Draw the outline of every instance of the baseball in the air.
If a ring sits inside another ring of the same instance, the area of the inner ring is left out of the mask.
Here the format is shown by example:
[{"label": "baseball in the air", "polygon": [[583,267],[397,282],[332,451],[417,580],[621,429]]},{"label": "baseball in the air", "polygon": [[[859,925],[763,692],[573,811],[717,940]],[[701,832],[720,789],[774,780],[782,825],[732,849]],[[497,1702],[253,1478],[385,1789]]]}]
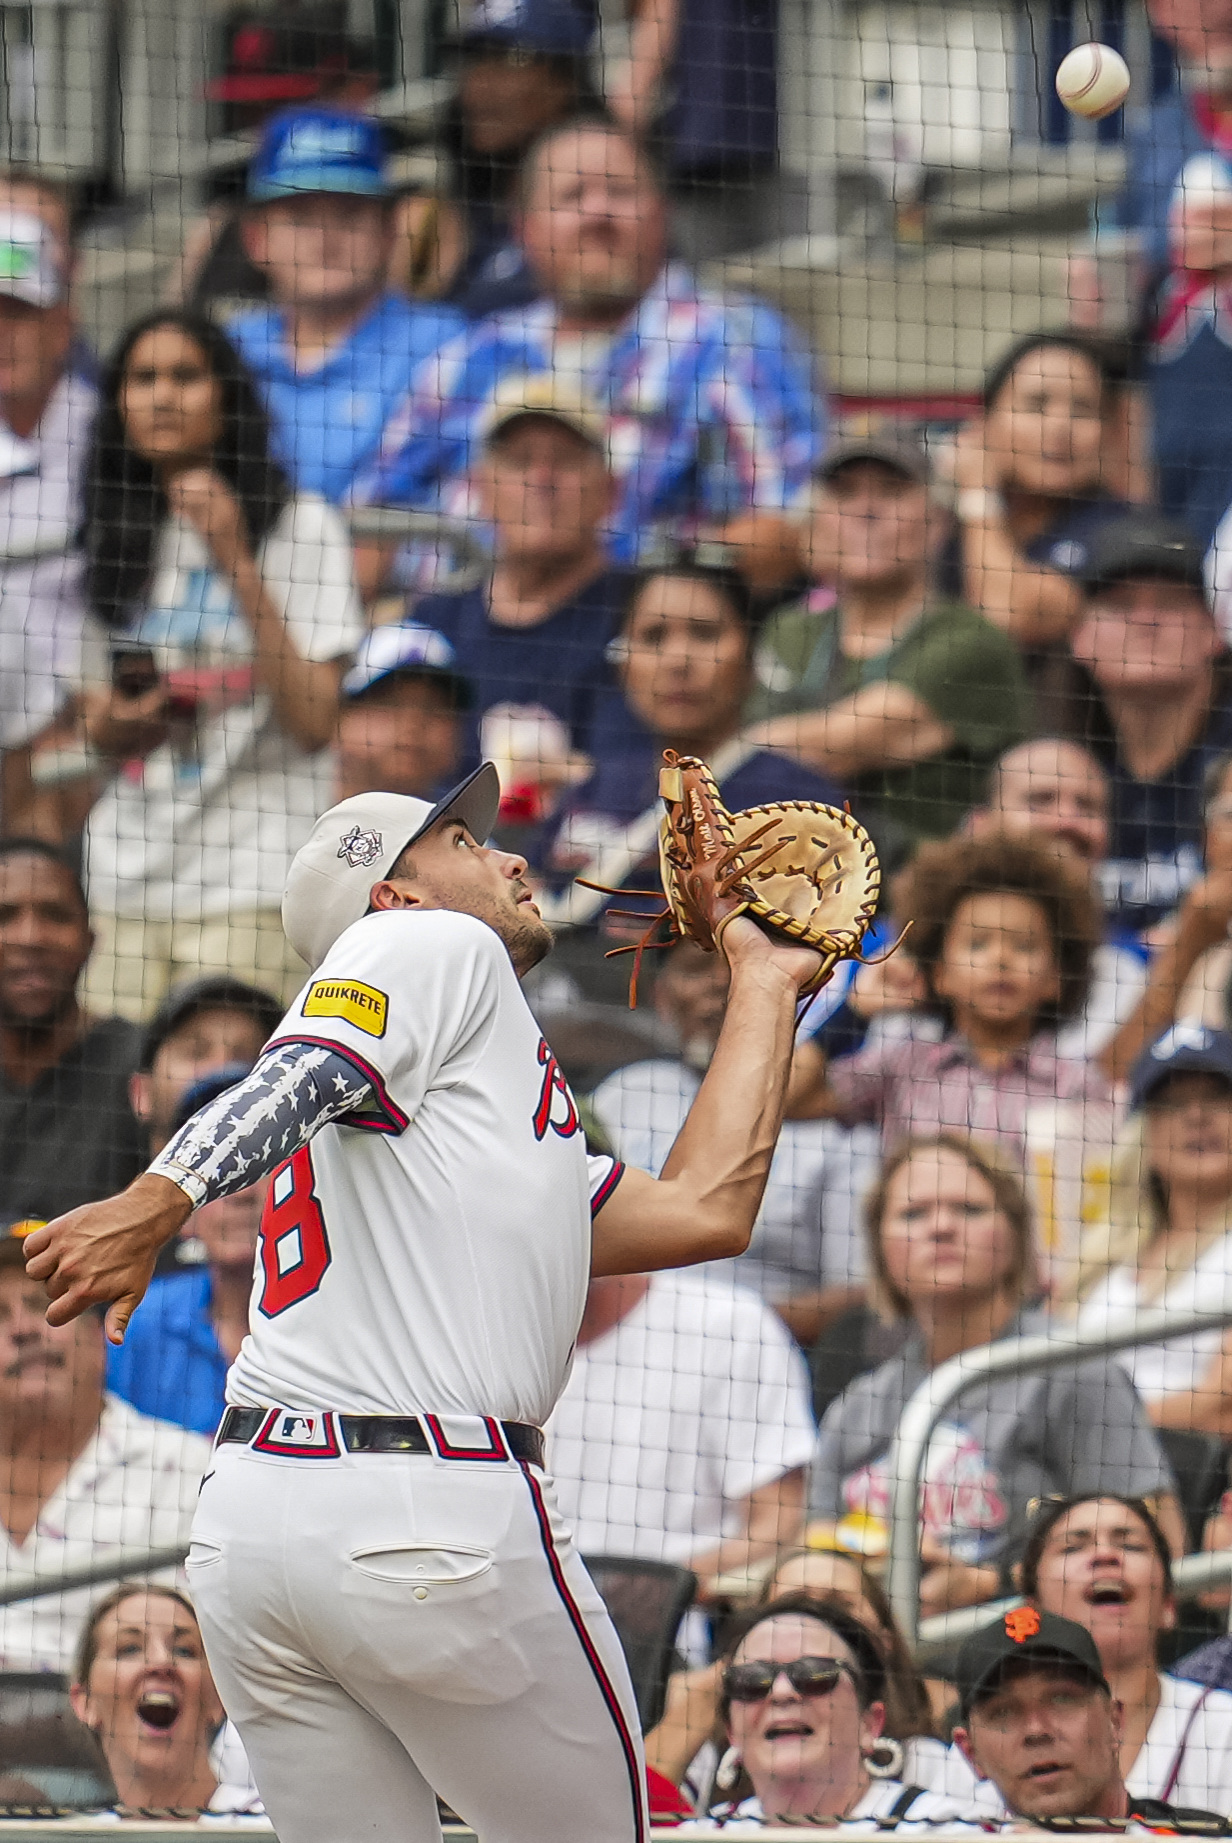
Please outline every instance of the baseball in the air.
[{"label": "baseball in the air", "polygon": [[1087,119],[1098,120],[1109,115],[1123,103],[1130,89],[1130,72],[1122,56],[1114,48],[1095,42],[1087,42],[1072,49],[1060,63],[1055,80],[1057,94],[1067,111]]}]

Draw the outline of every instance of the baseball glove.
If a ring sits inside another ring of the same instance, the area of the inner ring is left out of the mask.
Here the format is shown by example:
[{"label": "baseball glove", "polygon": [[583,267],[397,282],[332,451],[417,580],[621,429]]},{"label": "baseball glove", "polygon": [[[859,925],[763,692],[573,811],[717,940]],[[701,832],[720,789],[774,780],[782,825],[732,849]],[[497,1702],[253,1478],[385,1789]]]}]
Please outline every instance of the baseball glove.
[{"label": "baseball glove", "polygon": [[[665,750],[659,790],[666,808],[660,826],[660,868],[668,908],[656,916],[638,947],[612,950],[637,952],[629,1002],[635,1003],[637,975],[642,950],[688,937],[709,952],[719,947],[724,928],[737,915],[746,914],[769,931],[818,950],[822,964],[801,991],[808,996],[825,984],[842,958],[859,958],[860,944],[877,908],[881,872],[872,840],[847,811],[802,801],[774,803],[731,814],[724,806],[717,783],[704,761]],[[653,940],[665,921],[669,938]]]}]

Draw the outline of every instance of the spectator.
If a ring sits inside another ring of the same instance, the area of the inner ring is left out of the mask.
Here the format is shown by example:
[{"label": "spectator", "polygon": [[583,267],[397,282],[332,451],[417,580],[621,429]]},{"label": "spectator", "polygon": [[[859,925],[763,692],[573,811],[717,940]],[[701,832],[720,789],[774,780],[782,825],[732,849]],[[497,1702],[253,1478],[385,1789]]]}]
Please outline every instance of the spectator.
[{"label": "spectator", "polygon": [[[1091,879],[1093,895],[1103,908],[1099,875],[1108,851],[1110,791],[1106,774],[1091,752],[1079,744],[1054,737],[1042,737],[1007,750],[993,767],[986,804],[973,815],[971,830],[978,837],[1001,834],[1036,838],[1053,846],[1067,863]],[[1147,979],[1142,947],[1135,937],[1117,926],[1106,927],[1092,957],[1090,990],[1081,1016],[1058,1033],[1058,1050],[1064,1057],[1097,1057],[1112,1044],[1141,1001]]]},{"label": "spectator", "polygon": [[1027,649],[1036,650],[1068,641],[1083,615],[1083,600],[1075,579],[1085,573],[1094,537],[1108,522],[1125,517],[1130,508],[1104,490],[1103,481],[1110,465],[1111,419],[1120,387],[1106,350],[1088,335],[1070,330],[1032,334],[1014,343],[993,368],[985,382],[983,415],[960,430],[956,454],[959,529],[958,562],[967,600]]},{"label": "spectator", "polygon": [[75,554],[74,533],[81,518],[81,483],[96,406],[96,390],[73,368],[74,318],[69,294],[71,256],[67,241],[67,210],[57,222],[47,206],[35,210],[33,198],[0,180],[0,547],[15,559],[0,566],[0,746],[4,750],[0,791],[8,830],[30,825],[34,795],[29,773],[29,743],[52,721],[63,698],[62,683],[75,675],[81,642],[80,558]]},{"label": "spectator", "polygon": [[[391,416],[425,361],[463,324],[456,312],[439,304],[410,303],[385,284],[393,246],[392,190],[386,175],[383,133],[376,123],[346,112],[317,108],[286,111],[269,122],[250,170],[242,236],[246,253],[267,277],[272,305],[237,317],[229,330],[262,391],[276,437],[279,456],[299,492],[318,494],[332,502],[344,501],[386,438]],[[430,482],[416,485],[420,497]]]},{"label": "spectator", "polygon": [[[89,1565],[118,1550],[159,1550],[186,1542],[202,1476],[209,1458],[209,1443],[198,1436],[141,1415],[104,1391],[106,1345],[100,1315],[91,1312],[60,1329],[47,1326],[45,1293],[25,1276],[21,1239],[13,1233],[0,1242],[0,1545],[8,1573],[54,1575]],[[0,1611],[0,1666],[10,1670],[70,1670],[74,1637],[90,1605],[89,1591],[80,1590],[19,1602]]]},{"label": "spectator", "polygon": [[666,1272],[592,1279],[569,1381],[548,1422],[549,1464],[561,1509],[581,1553],[640,1556],[683,1564],[696,1572],[703,1597],[711,1595],[718,1577],[766,1558],[801,1533],[804,1489],[803,1470],[816,1441],[803,1361],[783,1327],[752,1293],[696,1274]]},{"label": "spectator", "polygon": [[[261,128],[273,115],[297,102],[347,110],[362,110],[380,88],[375,43],[352,36],[346,29],[346,7],[335,0],[275,0],[275,4],[230,18],[225,72],[206,83],[206,101],[221,105],[225,134]],[[247,162],[212,166],[205,180],[209,201],[206,212],[188,226],[178,268],[167,291],[167,301],[206,313],[269,298],[268,279],[244,251],[241,224]]]},{"label": "spectator", "polygon": [[1228,266],[1232,261],[1232,173],[1225,159],[1232,140],[1228,124],[1232,90],[1232,26],[1223,0],[1147,0],[1152,30],[1173,46],[1181,66],[1181,83],[1152,105],[1128,136],[1128,181],[1120,221],[1139,241],[1149,342],[1147,373],[1155,461],[1162,504],[1170,515],[1184,520],[1204,549],[1232,497],[1232,454],[1228,412],[1232,399],[1232,362],[1223,333]]},{"label": "spectator", "polygon": [[[130,1017],[143,1018],[183,973],[216,969],[267,981],[289,999],[304,974],[282,931],[280,906],[286,866],[331,794],[331,764],[324,747],[334,738],[341,666],[363,631],[345,533],[337,514],[316,495],[291,492],[267,449],[265,421],[235,350],[210,322],[177,310],[160,310],[127,332],[108,368],[86,495],[86,587],[94,618],[87,638],[85,732],[114,767],[140,754],[141,770],[115,773],[90,814],[86,838],[89,895],[98,941],[88,989]],[[131,663],[148,689],[130,684]]]},{"label": "spectator", "polygon": [[892,435],[838,444],[821,465],[812,531],[813,573],[836,586],[834,605],[808,603],[779,614],[768,623],[758,651],[758,686],[750,702],[751,733],[762,745],[782,749],[850,786],[858,815],[893,857],[921,837],[948,835],[979,797],[986,769],[996,756],[1026,733],[1028,718],[1025,687],[1014,647],[982,617],[955,602],[938,602],[929,591],[930,570],[941,534],[941,513],[931,495],[927,462],[917,443]]},{"label": "spectator", "polygon": [[1045,1124],[1032,1110],[1036,1102],[1062,1109],[1051,1132],[1095,1145],[1110,1140],[1111,1120],[1107,1082],[1095,1066],[1059,1055],[1056,1028],[1081,1013],[1088,995],[1091,955],[1099,936],[1099,917],[1088,884],[1051,850],[1028,838],[995,837],[924,845],[895,888],[894,910],[915,920],[909,950],[925,985],[924,1008],[942,1023],[940,1038],[883,1036],[828,1065],[814,1042],[801,1043],[793,1076],[792,1117],[829,1116],[850,1124],[877,1122],[887,1148],[916,1132],[973,1131],[1005,1147],[1024,1167]]},{"label": "spectator", "polygon": [[1158,1643],[1177,1621],[1169,1548],[1150,1510],[1139,1501],[1105,1496],[1051,1503],[1043,1507],[1029,1537],[1021,1565],[1021,1590],[1039,1610],[1071,1619],[1091,1632],[1114,1699],[1122,1706],[1124,1723],[1119,1750],[1126,1786],[1131,1796],[1166,1800],[1223,1814],[1232,1811],[1232,1695],[1157,1670]]},{"label": "spectator", "polygon": [[866,1627],[839,1602],[796,1593],[769,1602],[747,1618],[728,1647],[718,1709],[729,1745],[718,1777],[730,1787],[730,1801],[713,1811],[720,1828],[727,1819],[773,1825],[836,1819],[855,1834],[952,1820],[966,1815],[957,1804],[901,1780],[902,1748],[883,1745],[885,1677],[882,1655]]},{"label": "spectator", "polygon": [[[483,429],[484,460],[477,476],[484,512],[494,528],[494,568],[487,582],[462,595],[433,595],[416,604],[416,618],[438,629],[450,641],[475,694],[468,752],[474,760],[497,752],[480,741],[483,717],[495,706],[534,707],[564,725],[563,752],[594,750],[596,709],[609,678],[604,653],[618,625],[628,591],[627,577],[606,564],[602,531],[614,500],[603,418],[588,400],[559,376],[520,376],[507,378],[497,390]],[[527,764],[531,776],[565,772],[564,760]]]},{"label": "spectator", "polygon": [[454,193],[463,215],[464,256],[444,295],[471,319],[532,302],[542,289],[513,233],[512,210],[518,163],[542,133],[589,107],[598,113],[602,107],[589,73],[586,55],[597,17],[591,0],[479,0],[470,10],[456,44],[459,61],[457,92],[446,113],[441,140],[454,169]]},{"label": "spectator", "polygon": [[[1133,1072],[1129,1101],[1137,1121],[1115,1169],[1108,1218],[1084,1236],[1083,1260],[1069,1293],[1079,1299],[1078,1329],[1097,1335],[1141,1309],[1159,1306],[1180,1314],[1232,1306],[1232,1036],[1193,1023],[1174,1026],[1142,1055]],[[1131,1349],[1119,1357],[1157,1426],[1232,1434],[1232,1414],[1225,1393],[1232,1376],[1232,1340],[1214,1332]]]},{"label": "spectator", "polygon": [[475,700],[471,686],[460,670],[454,646],[438,631],[407,619],[374,628],[361,642],[354,663],[344,677],[338,729],[336,799],[341,800],[365,791],[380,790],[434,800],[458,781],[464,744],[461,722]]},{"label": "spectator", "polygon": [[77,999],[78,986],[93,946],[84,894],[76,872],[56,848],[39,839],[0,839],[0,1202],[0,1220],[54,1216],[122,1190],[144,1167],[140,1132],[128,1102],[128,1080],[138,1057],[139,1032],[119,1017],[90,1017]]},{"label": "spectator", "polygon": [[674,239],[691,262],[710,260],[767,243],[780,234],[776,177],[779,143],[778,98],[778,0],[630,0],[631,56],[611,92],[611,107],[628,126],[639,134],[657,130],[671,181]]},{"label": "spectator", "polygon": [[[752,1288],[773,1308],[804,1347],[810,1346],[827,1324],[863,1299],[863,1252],[856,1223],[857,1205],[875,1172],[875,1142],[865,1128],[849,1135],[828,1122],[787,1123],[781,1133],[749,1251],[734,1262],[715,1263],[707,1270]],[[724,957],[682,940],[660,963],[653,988],[653,1011],[676,1039],[680,1053],[628,1064],[607,1077],[594,1091],[590,1104],[614,1152],[626,1163],[658,1176],[697,1093],[716,1044],[726,1002],[730,974]]]},{"label": "spectator", "polygon": [[439,495],[444,510],[466,511],[471,503],[463,480],[497,382],[510,372],[554,370],[599,403],[607,418],[619,495],[608,543],[615,561],[633,563],[659,540],[659,528],[711,527],[751,508],[780,513],[798,503],[823,444],[825,416],[806,349],[775,311],[754,299],[724,297],[701,288],[687,269],[666,259],[666,208],[655,173],[639,142],[614,124],[590,118],[557,125],[533,144],[520,169],[516,225],[520,243],[545,292],[532,306],[491,316],[443,352],[437,366],[417,380],[387,431],[378,462],[355,491],[358,498],[389,503],[417,503],[440,474],[441,451],[456,482]]},{"label": "spectator", "polygon": [[[773,800],[798,798],[833,803],[842,798],[833,784],[812,771],[741,739],[741,712],[752,685],[755,618],[751,597],[741,577],[727,565],[725,547],[707,546],[671,565],[646,571],[635,583],[619,638],[611,650],[628,711],[614,710],[605,719],[601,747],[592,776],[566,797],[533,852],[554,888],[544,899],[545,910],[556,922],[582,929],[604,909],[604,898],[575,887],[578,875],[611,887],[645,888],[647,877],[657,882],[658,774],[664,747],[703,756],[711,766],[730,811]],[[580,949],[590,958],[590,936]]]},{"label": "spectator", "polygon": [[[1031,1216],[1021,1183],[991,1151],[949,1133],[911,1140],[887,1159],[867,1206],[870,1270],[875,1301],[886,1316],[910,1328],[911,1335],[898,1353],[851,1384],[825,1414],[812,1476],[810,1515],[827,1519],[862,1518],[884,1527],[889,1507],[888,1452],[905,1404],[933,1369],[964,1351],[1045,1328],[1046,1319],[1031,1303],[1038,1293]],[[960,1411],[936,1429],[925,1460],[921,1497],[922,1610],[930,1613],[991,1599],[1000,1588],[1000,1568],[1022,1542],[1031,1501],[1049,1493],[1147,1495],[1179,1552],[1185,1543],[1167,1463],[1128,1378],[1113,1361],[1097,1360],[1034,1375],[994,1379],[964,1394]]]},{"label": "spectator", "polygon": [[281,1021],[282,1007],[270,993],[226,976],[199,979],[172,989],[145,1029],[139,1062],[130,1087],[133,1109],[148,1137],[148,1157],[153,1158],[166,1145],[177,1128],[185,1094],[197,1082],[221,1068],[238,1063],[250,1067]]},{"label": "spectator", "polygon": [[963,1642],[956,1666],[962,1725],[955,1729],[955,1741],[980,1779],[991,1780],[1011,1815],[1039,1820],[1138,1818],[1147,1829],[1171,1827],[1178,1818],[1213,1817],[1211,1813],[1176,1810],[1164,1800],[1128,1793],[1119,1760],[1123,1731],[1122,1709],[1114,1699],[1091,1634],[1076,1622],[1030,1607],[1011,1610]]},{"label": "spectator", "polygon": [[1100,531],[1082,578],[1087,605],[1072,639],[1073,656],[1085,673],[1089,710],[1085,737],[1105,766],[1112,787],[1112,837],[1104,890],[1114,918],[1139,929],[1170,911],[1199,874],[1204,780],[1212,760],[1232,746],[1232,701],[1229,697],[1229,661],[1207,602],[1200,553],[1182,526],[1161,518],[1140,514]]},{"label": "spectator", "polygon": [[224,1712],[208,1666],[196,1616],[188,1599],[173,1588],[126,1582],[109,1592],[90,1612],[78,1642],[71,1693],[74,1712],[97,1739],[114,1782],[120,1806],[131,1810],[237,1810],[233,1787],[219,1785],[212,1758],[214,1743],[224,1721]]},{"label": "spectator", "polygon": [[[66,179],[61,172],[32,164],[13,162],[0,167],[0,211],[7,207],[21,213],[29,213],[41,221],[54,240],[71,295],[76,281],[78,262],[75,239],[82,206],[76,182]],[[68,371],[89,385],[97,383],[98,365],[96,353],[82,327],[75,323],[68,355]]]},{"label": "spectator", "polygon": [[[247,1333],[255,1262],[268,1180],[200,1207],[192,1217],[192,1234],[203,1250],[204,1264],[155,1277],[131,1320],[122,1346],[109,1348],[107,1378],[110,1391],[141,1413],[213,1437],[223,1416],[227,1373]],[[199,1109],[249,1073],[250,1063],[230,1063],[194,1082],[181,1098],[173,1128],[178,1131]]]}]

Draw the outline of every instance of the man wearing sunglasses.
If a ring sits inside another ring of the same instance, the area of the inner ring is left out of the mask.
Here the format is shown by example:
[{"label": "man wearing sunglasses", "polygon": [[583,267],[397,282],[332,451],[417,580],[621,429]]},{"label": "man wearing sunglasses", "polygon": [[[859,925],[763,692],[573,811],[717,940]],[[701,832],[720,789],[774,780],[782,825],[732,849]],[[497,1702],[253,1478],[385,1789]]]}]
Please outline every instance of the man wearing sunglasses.
[{"label": "man wearing sunglasses", "polygon": [[1151,1830],[1166,1829],[1179,1820],[1219,1822],[1211,1813],[1176,1808],[1161,1800],[1132,1796],[1126,1791],[1119,1760],[1123,1706],[1113,1699],[1092,1635],[1074,1622],[1026,1605],[1014,1608],[970,1637],[959,1651],[955,1674],[959,1692],[961,1721],[953,1740],[980,1779],[993,1782],[1010,1814],[1044,1822],[1054,1819],[1136,1819]]}]

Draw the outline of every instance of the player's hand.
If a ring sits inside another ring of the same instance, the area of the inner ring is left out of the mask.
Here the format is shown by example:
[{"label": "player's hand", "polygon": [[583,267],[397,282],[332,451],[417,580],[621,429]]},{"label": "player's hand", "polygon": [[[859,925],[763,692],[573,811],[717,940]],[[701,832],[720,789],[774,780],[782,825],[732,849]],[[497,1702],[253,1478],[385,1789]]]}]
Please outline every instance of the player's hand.
[{"label": "player's hand", "polygon": [[159,1249],[177,1232],[192,1211],[188,1197],[168,1178],[146,1173],[120,1195],[70,1211],[31,1234],[23,1246],[28,1276],[44,1284],[51,1301],[46,1315],[49,1325],[63,1326],[93,1306],[107,1305],[106,1334],[112,1344],[121,1344],[129,1319],[148,1288]]},{"label": "player's hand", "polygon": [[770,967],[785,973],[799,991],[817,972],[823,958],[817,950],[799,945],[765,931],[744,915],[737,915],[723,928],[720,945],[735,977],[745,968]]}]

